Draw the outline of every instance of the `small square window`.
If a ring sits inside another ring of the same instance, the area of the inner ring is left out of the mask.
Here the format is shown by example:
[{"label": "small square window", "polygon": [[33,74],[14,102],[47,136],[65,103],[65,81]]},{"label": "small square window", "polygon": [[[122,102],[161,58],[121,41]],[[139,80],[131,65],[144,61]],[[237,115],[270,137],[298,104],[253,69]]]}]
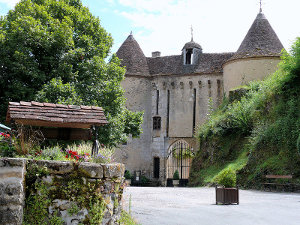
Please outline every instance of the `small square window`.
[{"label": "small square window", "polygon": [[156,130],[160,130],[161,128],[161,117],[155,116],[157,117],[153,117],[153,129]]}]

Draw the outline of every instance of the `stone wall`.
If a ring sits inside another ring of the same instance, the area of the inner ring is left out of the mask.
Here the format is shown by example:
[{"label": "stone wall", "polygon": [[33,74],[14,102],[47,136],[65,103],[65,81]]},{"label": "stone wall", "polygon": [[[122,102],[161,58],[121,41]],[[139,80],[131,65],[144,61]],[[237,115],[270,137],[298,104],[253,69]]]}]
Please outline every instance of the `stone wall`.
[{"label": "stone wall", "polygon": [[25,178],[26,164],[26,160],[22,159],[12,159],[6,158],[8,159],[0,159],[0,224],[22,224],[23,220],[23,210],[25,190],[24,191]]},{"label": "stone wall", "polygon": [[28,224],[38,224],[42,221],[48,224],[116,224],[121,212],[121,207],[119,203],[121,202],[124,185],[123,179],[124,169],[124,164],[105,164],[83,163],[76,163],[68,161],[39,161],[22,159],[0,158],[0,224],[22,224],[24,215],[24,222]]},{"label": "stone wall", "polygon": [[125,90],[126,103],[126,107],[132,111],[143,111],[144,113],[143,122],[142,126],[143,132],[140,136],[141,137],[133,139],[131,137],[127,142],[120,146],[120,150],[115,151],[114,157],[116,161],[124,163],[126,165],[126,169],[133,173],[133,172],[138,170],[145,171],[145,175],[149,177],[150,174],[148,172],[150,168],[150,164],[152,160],[151,155],[149,152],[151,145],[151,131],[150,129],[152,120],[151,119],[151,84],[148,78],[142,77],[126,76],[125,80],[122,81],[122,86]]}]

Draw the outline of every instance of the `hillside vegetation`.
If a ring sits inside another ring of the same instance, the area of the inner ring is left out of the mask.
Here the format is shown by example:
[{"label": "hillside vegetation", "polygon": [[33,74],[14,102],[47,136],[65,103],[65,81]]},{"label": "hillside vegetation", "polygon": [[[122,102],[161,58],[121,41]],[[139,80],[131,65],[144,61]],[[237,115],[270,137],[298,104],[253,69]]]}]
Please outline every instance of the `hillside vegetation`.
[{"label": "hillside vegetation", "polygon": [[215,177],[226,168],[230,168],[237,172],[237,183],[247,188],[260,188],[260,183],[264,182],[264,175],[269,174],[273,174],[284,175],[293,174],[293,182],[300,183],[300,38],[298,38],[292,47],[290,54],[283,53],[282,60],[277,71],[263,81],[250,83],[246,88],[247,92],[242,98],[231,103],[225,99],[222,105],[209,116],[209,120],[199,129],[198,137],[200,142],[200,148],[193,160],[190,176],[190,184],[194,186],[210,184],[215,183]]}]

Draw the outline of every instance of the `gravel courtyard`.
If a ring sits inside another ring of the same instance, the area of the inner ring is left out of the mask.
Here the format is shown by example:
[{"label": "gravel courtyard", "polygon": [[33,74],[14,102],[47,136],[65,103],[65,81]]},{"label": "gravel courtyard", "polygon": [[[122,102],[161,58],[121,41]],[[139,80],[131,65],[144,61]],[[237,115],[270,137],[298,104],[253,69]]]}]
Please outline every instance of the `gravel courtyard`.
[{"label": "gravel courtyard", "polygon": [[176,188],[154,187],[127,187],[124,192],[124,197],[123,208],[128,212],[129,204],[129,199],[131,195],[131,212],[133,217],[142,225],[191,225],[195,224],[200,225],[300,225],[300,193],[276,193],[256,191],[240,190],[240,205],[215,205],[215,188]]}]

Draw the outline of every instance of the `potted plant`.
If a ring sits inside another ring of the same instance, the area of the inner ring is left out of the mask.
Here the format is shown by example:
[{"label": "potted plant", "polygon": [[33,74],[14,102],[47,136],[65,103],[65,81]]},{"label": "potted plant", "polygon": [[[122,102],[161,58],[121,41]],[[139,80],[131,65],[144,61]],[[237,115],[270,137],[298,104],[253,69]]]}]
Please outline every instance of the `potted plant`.
[{"label": "potted plant", "polygon": [[124,175],[125,179],[125,182],[127,186],[130,186],[131,184],[131,178],[132,178],[131,174],[129,170],[126,170]]},{"label": "potted plant", "polygon": [[217,175],[216,179],[217,183],[216,188],[216,204],[220,203],[223,204],[239,204],[239,190],[237,186],[236,185],[236,174],[234,170],[230,168],[227,168]]},{"label": "potted plant", "polygon": [[178,170],[176,170],[173,175],[173,185],[174,187],[178,187],[179,183],[179,174]]}]

